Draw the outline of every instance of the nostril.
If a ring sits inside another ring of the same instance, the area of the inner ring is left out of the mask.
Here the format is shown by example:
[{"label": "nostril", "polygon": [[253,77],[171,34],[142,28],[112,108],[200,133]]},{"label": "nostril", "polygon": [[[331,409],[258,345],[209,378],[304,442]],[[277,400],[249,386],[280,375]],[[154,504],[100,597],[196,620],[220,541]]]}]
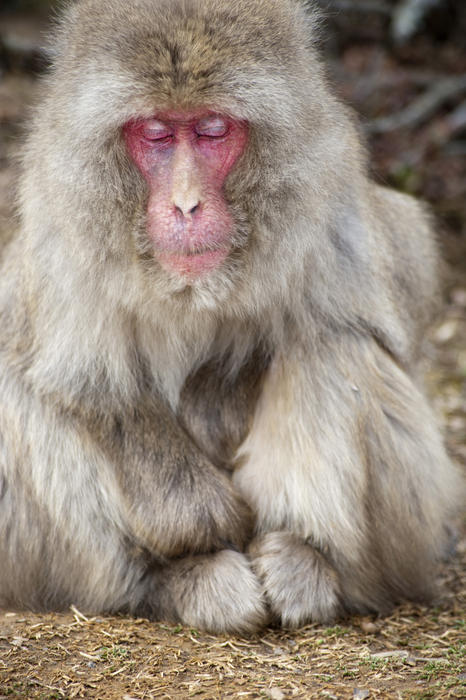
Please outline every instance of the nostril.
[{"label": "nostril", "polygon": [[178,205],[175,205],[175,211],[178,216],[184,217],[190,215],[194,215],[200,207],[200,202],[196,203],[196,204],[189,208],[190,207],[182,207]]}]

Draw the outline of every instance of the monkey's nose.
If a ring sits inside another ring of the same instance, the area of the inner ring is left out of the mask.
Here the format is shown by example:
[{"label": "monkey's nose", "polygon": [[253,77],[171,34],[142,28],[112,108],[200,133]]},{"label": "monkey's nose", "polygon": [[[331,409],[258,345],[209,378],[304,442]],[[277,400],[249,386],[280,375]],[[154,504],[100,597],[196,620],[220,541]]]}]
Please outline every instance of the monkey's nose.
[{"label": "monkey's nose", "polygon": [[189,215],[193,216],[200,207],[200,201],[194,204],[187,204],[183,206],[179,204],[175,204],[175,209],[176,213],[180,215],[185,217]]}]

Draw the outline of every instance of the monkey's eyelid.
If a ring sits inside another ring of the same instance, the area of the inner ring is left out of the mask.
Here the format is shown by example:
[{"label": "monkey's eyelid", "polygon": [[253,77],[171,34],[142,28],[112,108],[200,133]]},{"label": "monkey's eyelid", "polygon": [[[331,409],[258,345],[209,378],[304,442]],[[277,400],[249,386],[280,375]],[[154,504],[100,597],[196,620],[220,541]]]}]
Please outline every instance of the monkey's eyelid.
[{"label": "monkey's eyelid", "polygon": [[224,131],[216,133],[215,132],[211,130],[198,132],[199,131],[196,131],[196,135],[200,138],[216,139],[220,139],[223,138],[228,135],[228,129],[224,130]]},{"label": "monkey's eyelid", "polygon": [[148,134],[144,134],[144,137],[147,142],[166,142],[170,141],[173,137],[173,135],[169,133],[167,134],[159,134],[161,135],[155,134],[154,135]]},{"label": "monkey's eyelid", "polygon": [[170,129],[164,124],[155,120],[150,120],[144,124],[142,132],[144,137],[150,140],[159,140],[164,139],[173,135]]},{"label": "monkey's eyelid", "polygon": [[213,137],[213,138],[225,136],[229,131],[229,127],[227,121],[219,117],[211,117],[201,120],[196,126],[196,134],[199,136]]}]

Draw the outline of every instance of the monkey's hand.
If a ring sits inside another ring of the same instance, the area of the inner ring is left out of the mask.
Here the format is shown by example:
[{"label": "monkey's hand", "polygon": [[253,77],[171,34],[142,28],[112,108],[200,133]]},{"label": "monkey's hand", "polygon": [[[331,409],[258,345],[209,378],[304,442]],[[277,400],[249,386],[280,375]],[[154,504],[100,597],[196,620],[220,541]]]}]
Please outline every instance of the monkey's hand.
[{"label": "monkey's hand", "polygon": [[186,553],[209,552],[228,547],[242,550],[250,537],[252,526],[251,513],[234,488],[229,478],[210,463],[179,425],[167,407],[150,405],[144,406],[130,417],[126,416],[118,421],[118,441],[113,440],[113,462],[117,464],[117,472],[124,512],[130,534],[139,544],[155,554],[172,557]]}]

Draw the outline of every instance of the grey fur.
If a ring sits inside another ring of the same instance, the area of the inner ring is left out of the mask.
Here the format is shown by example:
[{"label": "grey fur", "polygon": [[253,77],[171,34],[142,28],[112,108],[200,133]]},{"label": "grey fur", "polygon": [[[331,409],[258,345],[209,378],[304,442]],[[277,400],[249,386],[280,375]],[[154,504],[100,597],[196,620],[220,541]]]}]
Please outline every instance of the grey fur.
[{"label": "grey fur", "polygon": [[[462,493],[459,478],[445,453],[437,426],[416,379],[419,343],[437,297],[437,252],[429,216],[419,203],[369,182],[365,155],[351,113],[332,95],[312,43],[316,23],[300,3],[290,0],[108,0],[82,0],[69,6],[54,36],[54,62],[28,126],[20,194],[22,230],[3,253],[0,275],[0,561],[0,605],[58,610],[73,602],[89,611],[123,611],[179,620],[215,631],[251,631],[266,623],[269,612],[290,627],[352,611],[383,611],[402,599],[431,596],[436,566],[446,546],[446,526]],[[125,151],[120,127],[133,116],[148,116],[175,103],[177,108],[209,105],[250,122],[249,147],[226,182],[225,195],[236,224],[233,253],[222,267],[190,285],[158,267],[145,232],[146,185]],[[249,556],[241,552],[250,540],[254,523],[256,535]]]}]

